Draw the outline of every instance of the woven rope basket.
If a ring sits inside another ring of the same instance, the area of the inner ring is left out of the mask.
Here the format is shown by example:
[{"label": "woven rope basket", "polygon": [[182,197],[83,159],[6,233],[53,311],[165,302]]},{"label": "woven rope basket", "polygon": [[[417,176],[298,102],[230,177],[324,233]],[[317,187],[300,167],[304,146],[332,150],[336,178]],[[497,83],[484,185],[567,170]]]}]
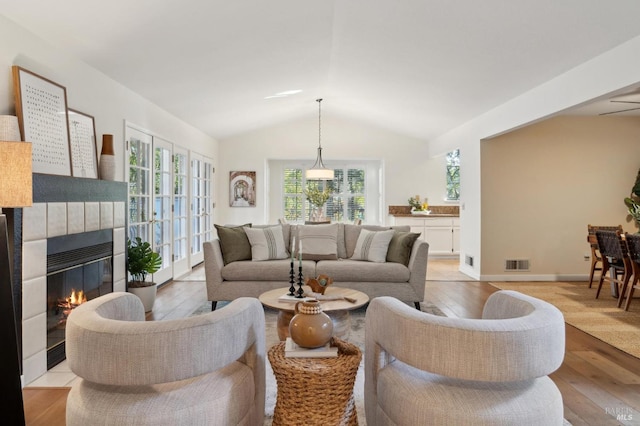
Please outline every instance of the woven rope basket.
[{"label": "woven rope basket", "polygon": [[333,337],[330,345],[338,347],[338,356],[334,358],[286,358],[284,354],[284,341],[269,349],[268,354],[277,382],[277,401],[272,425],[358,425],[353,391],[356,375],[362,356],[358,347]]}]

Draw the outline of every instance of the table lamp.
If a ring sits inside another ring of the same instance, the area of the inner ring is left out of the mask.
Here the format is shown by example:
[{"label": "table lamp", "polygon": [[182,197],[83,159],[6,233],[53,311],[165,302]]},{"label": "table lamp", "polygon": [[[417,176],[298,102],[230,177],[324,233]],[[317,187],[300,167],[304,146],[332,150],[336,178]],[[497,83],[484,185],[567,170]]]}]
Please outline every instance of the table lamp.
[{"label": "table lamp", "polygon": [[[3,417],[8,424],[23,425],[25,422],[22,392],[20,364],[15,313],[13,298],[12,269],[13,254],[9,249],[7,218],[0,210],[0,339],[5,349],[0,352],[0,375],[3,379],[1,387],[8,409]],[[11,116],[0,116],[0,174],[0,208],[10,208],[32,206],[32,148],[31,143],[23,142],[6,142],[1,140],[6,139],[20,140],[19,129],[16,136],[17,119],[6,118]]]}]

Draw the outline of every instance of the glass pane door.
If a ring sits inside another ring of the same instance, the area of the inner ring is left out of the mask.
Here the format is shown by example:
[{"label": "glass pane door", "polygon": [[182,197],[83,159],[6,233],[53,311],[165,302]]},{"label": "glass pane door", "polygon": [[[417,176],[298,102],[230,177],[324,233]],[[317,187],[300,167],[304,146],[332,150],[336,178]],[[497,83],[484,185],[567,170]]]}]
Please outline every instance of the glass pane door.
[{"label": "glass pane door", "polygon": [[153,274],[154,281],[158,283],[163,283],[169,280],[173,277],[172,241],[172,194],[173,190],[172,179],[173,168],[172,153],[172,144],[156,137],[153,138],[154,156],[154,180],[153,203],[154,207],[153,214],[153,245],[154,251],[158,252],[162,257],[162,266],[160,270]]},{"label": "glass pane door", "polygon": [[127,126],[127,133],[129,165],[128,181],[129,185],[129,199],[128,238],[133,239],[139,237],[144,241],[150,241],[152,216],[151,209],[151,157],[152,137],[146,134],[131,128]]},{"label": "glass pane door", "polygon": [[191,235],[192,239],[191,244],[191,266],[195,266],[203,261],[203,242],[212,239],[212,192],[213,170],[212,161],[196,153],[191,153]]},{"label": "glass pane door", "polygon": [[174,277],[180,277],[189,271],[188,234],[188,158],[187,151],[181,148],[174,147],[173,166],[174,175],[173,180],[173,259]]}]

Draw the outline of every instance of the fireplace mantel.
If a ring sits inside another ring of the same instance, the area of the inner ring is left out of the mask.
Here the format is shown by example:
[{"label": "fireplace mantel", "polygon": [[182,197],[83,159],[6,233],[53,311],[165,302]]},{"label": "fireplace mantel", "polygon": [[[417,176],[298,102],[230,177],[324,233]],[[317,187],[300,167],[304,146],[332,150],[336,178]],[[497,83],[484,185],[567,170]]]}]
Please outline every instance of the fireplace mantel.
[{"label": "fireplace mantel", "polygon": [[46,351],[46,238],[108,228],[113,231],[113,243],[114,291],[126,291],[125,253],[126,245],[126,219],[127,183],[33,173],[33,206],[22,209],[6,209],[12,234],[14,259],[13,264],[13,287],[22,362],[23,385],[27,385],[47,371]]}]

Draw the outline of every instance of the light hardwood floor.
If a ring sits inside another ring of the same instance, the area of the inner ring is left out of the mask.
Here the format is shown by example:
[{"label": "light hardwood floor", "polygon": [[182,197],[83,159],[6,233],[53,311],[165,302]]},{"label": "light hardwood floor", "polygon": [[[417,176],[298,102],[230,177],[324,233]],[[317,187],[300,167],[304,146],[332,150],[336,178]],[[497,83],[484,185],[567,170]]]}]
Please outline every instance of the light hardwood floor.
[{"label": "light hardwood floor", "polygon": [[[570,326],[567,326],[566,353],[563,365],[551,377],[562,392],[565,409],[565,416],[574,426],[587,425],[599,426],[612,425],[640,425],[640,359],[631,356]],[[475,318],[480,317],[483,305],[487,297],[497,289],[486,282],[470,281],[438,281],[428,280],[427,285],[427,299],[435,304],[448,316]],[[200,266],[182,281],[171,282],[161,288],[152,314],[147,315],[149,320],[160,320],[188,316],[206,301],[205,285],[199,280],[203,278],[203,272]],[[27,425],[61,426],[65,424],[65,399],[69,388],[28,387],[23,390]],[[436,260],[430,260],[430,273],[440,262]],[[441,266],[444,272],[452,266],[445,262]]]}]

